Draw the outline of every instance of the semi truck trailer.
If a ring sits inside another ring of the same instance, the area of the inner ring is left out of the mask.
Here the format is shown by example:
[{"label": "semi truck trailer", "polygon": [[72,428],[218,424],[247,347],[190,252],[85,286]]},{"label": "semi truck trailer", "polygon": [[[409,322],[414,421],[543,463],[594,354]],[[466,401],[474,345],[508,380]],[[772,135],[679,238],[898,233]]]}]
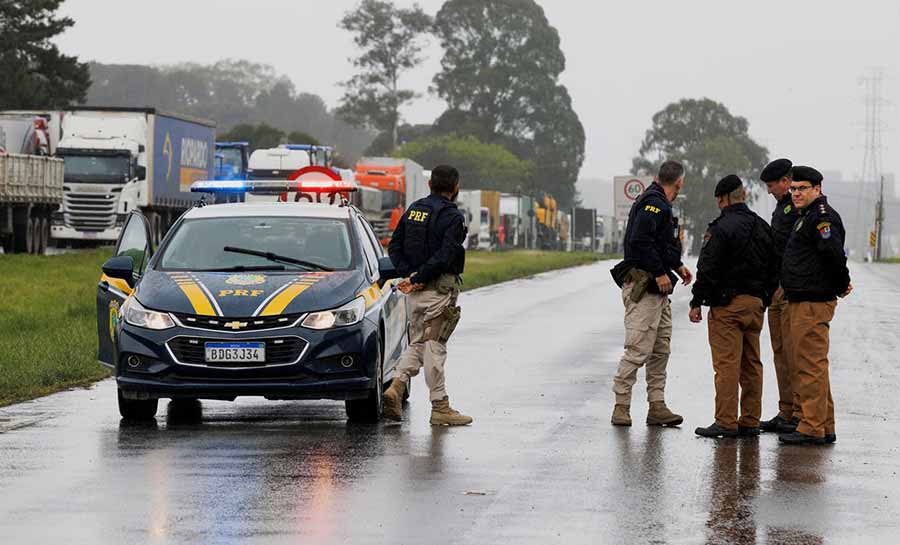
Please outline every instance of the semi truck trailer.
[{"label": "semi truck trailer", "polygon": [[175,220],[203,196],[189,191],[191,184],[198,180],[211,180],[214,176],[214,148],[215,126],[213,122],[160,111],[153,108],[121,108],[81,107],[63,112],[61,124],[62,134],[55,154],[64,160],[64,181],[62,210],[52,215],[51,236],[62,241],[116,241],[129,211],[140,209],[151,227],[151,236],[157,244]]},{"label": "semi truck trailer", "polygon": [[51,215],[62,201],[63,189],[63,161],[53,158],[33,155],[0,153],[0,241],[6,253],[20,253],[43,254],[48,245]]}]

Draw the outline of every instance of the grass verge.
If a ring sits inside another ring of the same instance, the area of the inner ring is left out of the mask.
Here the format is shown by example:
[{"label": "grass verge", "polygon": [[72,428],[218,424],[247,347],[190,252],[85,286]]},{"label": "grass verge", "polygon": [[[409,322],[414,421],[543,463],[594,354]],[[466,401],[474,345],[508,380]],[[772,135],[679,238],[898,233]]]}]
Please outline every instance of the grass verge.
[{"label": "grass verge", "polygon": [[[109,376],[109,372],[97,363],[96,288],[101,265],[110,255],[109,248],[90,252],[55,256],[0,255],[0,276],[3,286],[0,292],[0,406],[30,399],[72,387],[85,385]],[[604,258],[598,254],[531,251],[473,252],[467,255],[464,291],[553,270],[588,264]]]}]

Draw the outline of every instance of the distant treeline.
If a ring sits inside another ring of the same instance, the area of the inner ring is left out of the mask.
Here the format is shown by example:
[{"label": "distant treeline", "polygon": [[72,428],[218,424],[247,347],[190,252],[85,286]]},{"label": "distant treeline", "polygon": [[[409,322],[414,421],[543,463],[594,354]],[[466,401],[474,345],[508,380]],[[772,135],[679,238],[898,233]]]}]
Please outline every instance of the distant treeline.
[{"label": "distant treeline", "polygon": [[277,73],[272,66],[240,60],[225,60],[212,65],[184,64],[168,66],[120,65],[90,63],[91,86],[85,104],[95,106],[146,106],[216,120],[220,136],[238,125],[265,123],[286,133],[305,132],[322,142],[335,146],[346,162],[354,162],[373,141],[375,134],[367,130],[353,127],[334,116],[320,96],[298,92],[290,79]]}]

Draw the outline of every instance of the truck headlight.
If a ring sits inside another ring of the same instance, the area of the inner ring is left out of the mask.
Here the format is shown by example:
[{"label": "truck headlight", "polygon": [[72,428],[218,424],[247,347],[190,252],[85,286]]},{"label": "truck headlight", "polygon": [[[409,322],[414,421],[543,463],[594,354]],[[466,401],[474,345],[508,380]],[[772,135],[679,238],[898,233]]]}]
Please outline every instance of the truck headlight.
[{"label": "truck headlight", "polygon": [[146,309],[139,303],[135,297],[130,297],[123,306],[123,317],[125,322],[131,325],[153,330],[163,330],[171,328],[175,326],[174,319],[167,313],[163,313]]},{"label": "truck headlight", "polygon": [[362,297],[358,297],[344,306],[331,310],[310,313],[303,321],[301,325],[311,329],[320,330],[353,325],[361,321],[365,312],[365,299]]}]

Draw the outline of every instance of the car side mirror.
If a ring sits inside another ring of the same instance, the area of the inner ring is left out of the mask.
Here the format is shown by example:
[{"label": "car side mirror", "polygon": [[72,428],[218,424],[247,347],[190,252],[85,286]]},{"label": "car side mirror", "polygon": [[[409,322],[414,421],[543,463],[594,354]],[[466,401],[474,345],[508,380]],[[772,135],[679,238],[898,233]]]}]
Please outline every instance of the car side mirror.
[{"label": "car side mirror", "polygon": [[126,281],[129,286],[133,287],[134,281],[134,262],[132,256],[124,255],[110,258],[102,266],[102,270],[105,275],[111,278],[121,279]]},{"label": "car side mirror", "polygon": [[383,285],[389,280],[395,279],[400,277],[399,272],[389,257],[382,257],[378,259],[379,277],[379,284]]}]

